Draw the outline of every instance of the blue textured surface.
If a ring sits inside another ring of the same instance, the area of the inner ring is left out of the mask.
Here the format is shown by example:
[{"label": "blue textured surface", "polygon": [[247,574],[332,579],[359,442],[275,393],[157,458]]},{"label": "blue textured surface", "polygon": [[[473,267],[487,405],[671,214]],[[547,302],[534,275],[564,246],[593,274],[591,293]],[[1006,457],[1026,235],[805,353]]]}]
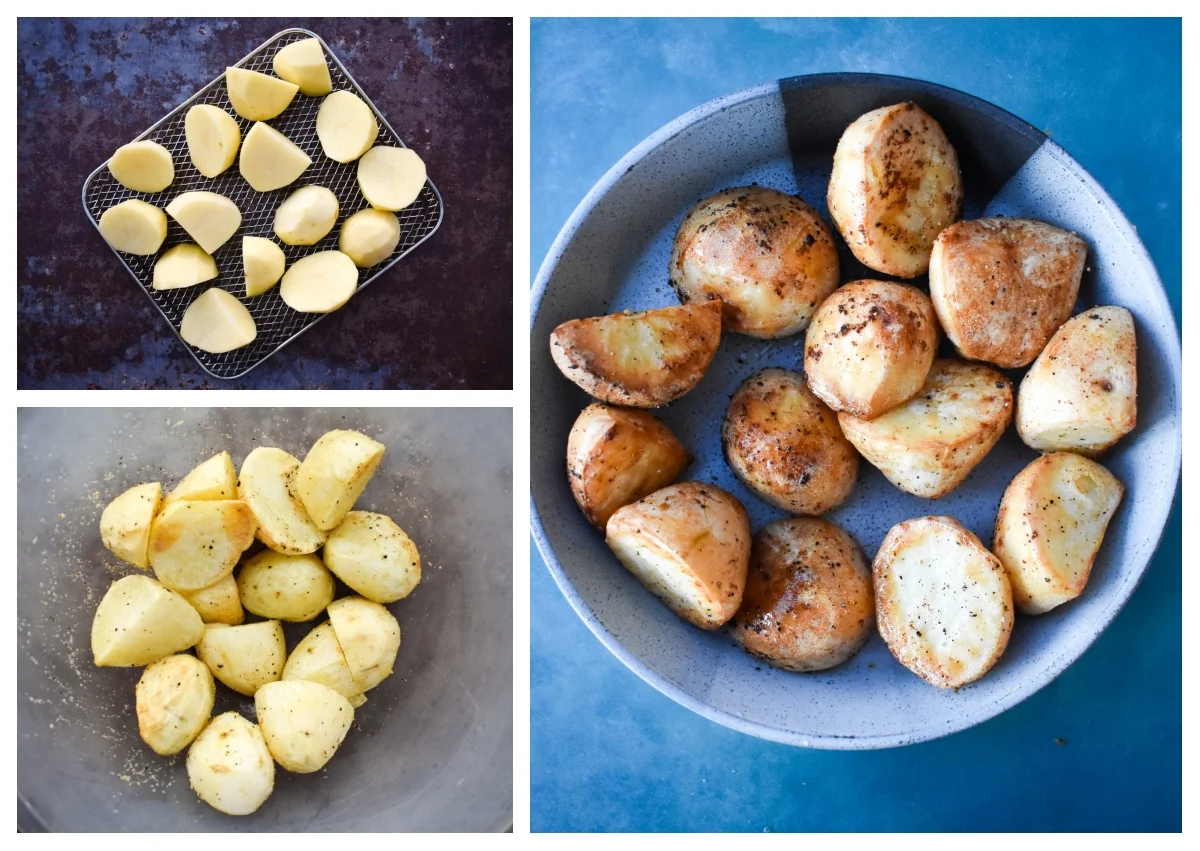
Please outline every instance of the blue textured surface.
[{"label": "blue textured surface", "polygon": [[[1175,830],[1181,829],[1181,524],[1177,500],[1157,554],[1136,594],[1111,626],[1077,663],[1034,697],[983,725],[938,741],[894,750],[846,753],[795,749],[750,738],[696,716],[645,684],[605,651],[568,606],[535,551],[531,566],[531,828],[537,830]],[[534,21],[532,27],[532,255],[536,268],[576,204],[613,163],[662,124],[714,97],[782,76],[838,70],[879,72],[928,79],[984,98],[1045,129],[1097,178],[1137,227],[1157,265],[1178,320],[1181,288],[1181,30],[1178,21]]]}]

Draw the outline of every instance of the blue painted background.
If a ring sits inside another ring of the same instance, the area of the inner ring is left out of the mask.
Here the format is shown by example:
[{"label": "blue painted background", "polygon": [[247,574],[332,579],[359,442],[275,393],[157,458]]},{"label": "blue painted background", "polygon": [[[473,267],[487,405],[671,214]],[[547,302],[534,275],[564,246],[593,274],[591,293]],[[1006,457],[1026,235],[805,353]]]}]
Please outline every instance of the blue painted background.
[{"label": "blue painted background", "polygon": [[[796,749],[747,737],[694,715],[646,685],[607,652],[569,608],[535,550],[531,562],[531,829],[545,830],[916,830],[1177,831],[1181,829],[1181,522],[1177,497],[1159,552],[1129,604],[1087,653],[1053,683],[1025,702],[981,726],[937,741],[888,751],[848,753]],[[991,101],[1047,131],[1098,179],[1134,223],[1157,265],[1178,321],[1181,305],[1181,26],[1177,20],[907,20],[786,20],[534,20],[532,24],[532,256],[535,272],[558,231],[592,185],[626,152],[662,125],[707,100],[779,77],[841,70],[898,74],[946,84]]]}]

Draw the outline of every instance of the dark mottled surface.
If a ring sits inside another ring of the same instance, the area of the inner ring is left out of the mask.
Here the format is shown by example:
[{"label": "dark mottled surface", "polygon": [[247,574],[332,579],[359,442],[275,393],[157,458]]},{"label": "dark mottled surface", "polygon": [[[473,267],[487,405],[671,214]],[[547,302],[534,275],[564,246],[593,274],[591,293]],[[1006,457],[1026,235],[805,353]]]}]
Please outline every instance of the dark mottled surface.
[{"label": "dark mottled surface", "polygon": [[[18,388],[383,388],[506,389],[512,387],[512,27],[510,19],[263,19],[223,21],[189,20],[22,20],[18,21]],[[79,198],[85,177],[113,153],[269,37],[289,27],[303,27],[321,35],[405,142],[420,153],[444,200],[445,217],[437,233],[334,315],[241,379],[222,383],[207,377],[86,218]]]}]

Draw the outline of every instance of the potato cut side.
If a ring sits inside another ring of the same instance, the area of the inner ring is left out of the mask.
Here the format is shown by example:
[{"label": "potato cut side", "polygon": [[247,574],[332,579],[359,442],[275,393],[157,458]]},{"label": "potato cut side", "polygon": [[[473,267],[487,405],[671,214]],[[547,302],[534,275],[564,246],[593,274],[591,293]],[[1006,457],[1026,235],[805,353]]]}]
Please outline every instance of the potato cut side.
[{"label": "potato cut side", "polygon": [[330,74],[321,42],[315,38],[306,38],[285,46],[274,56],[272,66],[275,74],[284,80],[298,86],[301,94],[312,97],[324,95],[332,90],[332,83]]},{"label": "potato cut side", "polygon": [[360,189],[373,208],[395,212],[413,203],[418,197],[426,182],[426,167],[420,157],[409,148],[377,146],[369,150],[358,160],[357,177]]},{"label": "potato cut side", "polygon": [[146,667],[135,689],[135,706],[141,738],[159,755],[172,755],[181,751],[191,743],[210,720],[215,698],[215,686],[213,678],[206,665],[194,656],[183,654],[166,657]]},{"label": "potato cut side", "polygon": [[214,677],[235,691],[251,697],[265,684],[279,680],[287,657],[284,631],[279,621],[270,620],[255,623],[232,626],[218,623],[206,625],[203,636],[196,646],[197,656],[208,666]]},{"label": "potato cut side", "polygon": [[241,142],[240,128],[236,120],[221,108],[208,104],[200,104],[190,108],[185,118],[185,137],[192,165],[205,177],[214,178],[226,171],[235,161]]},{"label": "potato cut side", "polygon": [[159,482],[137,485],[124,492],[105,507],[100,520],[100,532],[103,545],[119,558],[142,569],[149,567],[148,550],[151,524],[161,505],[162,490]]},{"label": "potato cut side", "polygon": [[240,226],[242,218],[237,206],[228,198],[217,193],[205,191],[184,192],[171,201],[166,210],[200,246],[205,251],[212,254],[231,238]]},{"label": "potato cut side", "polygon": [[379,603],[390,603],[408,596],[421,581],[421,561],[416,545],[392,519],[384,515],[354,510],[330,534],[323,551],[323,557],[328,568],[349,587],[367,599]]},{"label": "potato cut side", "polygon": [[332,603],[328,608],[331,625],[359,690],[365,692],[375,687],[392,673],[401,640],[400,627],[394,616],[383,605],[358,597],[346,597]]},{"label": "potato cut side", "polygon": [[99,666],[128,667],[147,665],[194,646],[203,636],[204,626],[199,615],[183,597],[147,576],[133,575],[117,580],[108,590],[97,608],[92,627],[91,641],[95,664]]},{"label": "potato cut side", "polygon": [[339,234],[339,250],[349,256],[358,268],[367,268],[376,265],[389,257],[399,244],[401,233],[400,224],[395,215],[389,212],[367,208],[349,216],[343,224]]},{"label": "potato cut side", "polygon": [[180,334],[184,341],[201,350],[211,353],[223,353],[251,344],[256,338],[257,334],[255,322],[248,309],[238,299],[219,287],[213,287],[201,294],[186,310],[181,321]]},{"label": "potato cut side", "polygon": [[231,573],[208,588],[192,592],[185,592],[181,594],[199,613],[204,623],[221,623],[234,626],[244,623],[244,611],[240,601],[237,582]]},{"label": "potato cut side", "polygon": [[281,241],[290,245],[312,245],[324,238],[332,229],[339,215],[339,204],[336,195],[328,188],[313,185],[300,188],[291,194],[276,211],[274,219],[274,231]]},{"label": "potato cut side", "polygon": [[348,256],[339,251],[323,251],[306,256],[294,263],[282,278],[280,293],[285,303],[296,311],[310,313],[329,313],[343,306],[356,291],[358,283],[358,269]]},{"label": "potato cut side", "polygon": [[363,697],[346,660],[331,623],[325,621],[310,631],[292,651],[283,670],[282,681],[303,680],[320,683],[346,697],[354,707],[361,704]]},{"label": "potato cut side", "polygon": [[193,743],[187,755],[186,766],[190,784],[201,800],[223,813],[237,816],[248,815],[258,810],[273,791],[275,765],[259,727],[233,711],[218,716],[203,730]]},{"label": "potato cut side", "polygon": [[217,266],[211,255],[195,244],[180,244],[169,249],[156,261],[153,271],[152,285],[155,290],[166,290],[192,286],[216,278],[218,274]]},{"label": "potato cut side", "polygon": [[[370,107],[356,95],[348,91],[337,91],[328,95],[323,101],[317,115],[316,132],[325,155],[336,162],[348,163],[357,159],[370,149],[378,135],[378,123]],[[421,183],[423,184],[424,176],[422,164]]]},{"label": "potato cut side", "polygon": [[266,684],[255,695],[256,713],[270,754],[281,767],[296,773],[310,773],[319,770],[333,757],[353,723],[354,710],[345,697],[323,684],[302,680]]},{"label": "potato cut side", "polygon": [[174,170],[172,157],[168,149],[154,141],[145,140],[127,144],[119,147],[110,160],[108,166],[113,178],[132,191],[148,193],[155,193],[164,190],[173,182]]},{"label": "potato cut side", "polygon": [[103,213],[99,221],[99,229],[106,242],[117,251],[142,256],[150,256],[156,254],[167,235],[167,215],[160,209],[140,199],[129,199],[110,208]]},{"label": "potato cut side", "polygon": [[252,121],[266,121],[279,115],[289,106],[299,88],[296,84],[265,74],[241,68],[228,67],[226,71],[226,82],[228,95],[232,106],[239,116]]},{"label": "potato cut side", "polygon": [[346,517],[378,468],[385,451],[384,445],[364,434],[350,430],[334,430],[322,435],[309,450],[292,483],[293,492],[303,505],[317,527],[324,530],[334,529]]},{"label": "potato cut side", "polygon": [[269,238],[242,236],[243,260],[247,297],[257,296],[269,291],[282,277],[286,264],[286,257],[282,249]]},{"label": "potato cut side", "polygon": [[239,159],[239,170],[244,179],[258,192],[267,192],[282,188],[296,181],[311,163],[311,157],[280,132],[269,125],[259,122],[252,125],[243,142]]},{"label": "potato cut side", "polygon": [[306,554],[315,552],[325,542],[326,534],[313,523],[302,504],[290,491],[289,484],[300,464],[296,458],[280,449],[269,447],[258,447],[247,456],[241,469],[238,483],[240,496],[250,507],[258,521],[257,536],[269,549],[286,554]]},{"label": "potato cut side", "polygon": [[180,482],[166,497],[164,502],[168,503],[179,500],[228,500],[237,499],[237,475],[228,451],[222,452],[203,462],[186,475]]},{"label": "potato cut side", "polygon": [[239,500],[180,500],[166,504],[152,525],[149,543],[149,562],[163,585],[178,591],[196,591],[211,586],[232,572],[241,555],[253,542],[256,526],[255,517],[246,503]]},{"label": "potato cut side", "polygon": [[321,614],[334,598],[335,584],[333,576],[321,559],[312,554],[292,555],[266,550],[247,561],[238,574],[237,583],[241,600],[246,609],[259,616],[293,622],[309,621]]}]

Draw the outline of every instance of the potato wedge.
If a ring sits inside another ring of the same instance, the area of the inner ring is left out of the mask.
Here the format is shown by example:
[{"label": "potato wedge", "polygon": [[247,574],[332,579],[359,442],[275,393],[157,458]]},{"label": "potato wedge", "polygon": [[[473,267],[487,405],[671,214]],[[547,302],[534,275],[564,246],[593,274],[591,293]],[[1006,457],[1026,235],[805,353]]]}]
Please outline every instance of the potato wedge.
[{"label": "potato wedge", "polygon": [[187,592],[207,588],[231,573],[241,555],[253,542],[256,526],[255,517],[248,504],[240,500],[178,500],[165,505],[152,524],[148,550],[149,562],[159,580],[173,590]]},{"label": "potato wedge", "polygon": [[338,599],[328,607],[330,623],[359,690],[365,692],[375,687],[392,673],[401,640],[401,632],[397,620],[383,605],[354,596]]},{"label": "potato wedge", "polygon": [[154,290],[167,290],[192,286],[216,278],[219,273],[215,262],[211,256],[196,244],[181,244],[168,249],[156,262],[153,270],[152,285]]},{"label": "potato wedge", "polygon": [[353,510],[329,535],[323,551],[324,564],[349,587],[367,599],[377,603],[390,603],[408,596],[421,581],[421,561],[416,545],[391,518],[381,514]]},{"label": "potato wedge", "polygon": [[286,45],[273,57],[272,68],[276,75],[282,79],[298,86],[301,94],[312,97],[326,94],[332,90],[332,82],[323,47],[317,38],[307,38]]},{"label": "potato wedge", "polygon": [[196,646],[197,656],[208,666],[214,677],[236,692],[252,697],[265,683],[279,681],[287,656],[285,638],[282,626],[277,619],[235,626],[216,623],[206,625],[203,637]]},{"label": "potato wedge", "polygon": [[338,246],[339,250],[351,258],[355,265],[361,268],[368,268],[384,261],[394,252],[400,240],[401,232],[399,221],[393,213],[368,208],[359,211],[348,217],[340,229]]},{"label": "potato wedge", "polygon": [[358,284],[358,269],[348,256],[339,251],[327,250],[308,255],[295,262],[282,277],[280,294],[286,304],[294,310],[309,313],[329,313],[342,307],[356,292]]},{"label": "potato wedge", "polygon": [[419,197],[427,178],[426,167],[422,159],[411,149],[376,145],[358,159],[357,178],[360,190],[372,207],[380,210],[396,212],[410,205]]},{"label": "potato wedge", "polygon": [[152,522],[160,507],[162,490],[159,482],[137,485],[124,492],[105,507],[100,520],[100,532],[103,545],[119,558],[142,569],[149,568],[148,547]]},{"label": "potato wedge", "polygon": [[140,737],[159,755],[172,755],[181,751],[191,743],[210,720],[215,698],[215,684],[211,673],[205,664],[192,655],[171,655],[152,664],[145,669],[135,689],[135,701]]},{"label": "potato wedge", "polygon": [[354,710],[344,696],[322,684],[303,680],[267,683],[255,695],[255,705],[260,727],[271,755],[280,766],[293,773],[309,773],[319,770],[333,757],[353,723]]},{"label": "potato wedge", "polygon": [[192,592],[185,592],[181,594],[199,613],[204,623],[222,623],[233,626],[244,623],[244,612],[241,604],[236,580],[231,573],[210,587]]},{"label": "potato wedge", "polygon": [[378,468],[385,451],[384,445],[364,434],[350,430],[333,430],[322,435],[309,450],[291,482],[292,490],[319,529],[330,530],[338,526],[350,511]]},{"label": "potato wedge", "polygon": [[697,482],[684,482],[664,488],[637,502],[619,509],[610,517],[606,529],[606,542],[624,566],[679,617],[703,629],[715,630],[733,617],[742,601],[751,549],[751,539],[748,515],[740,503],[730,494],[714,486]]},{"label": "potato wedge", "polygon": [[250,344],[257,338],[257,328],[251,313],[237,298],[219,287],[213,287],[201,294],[185,311],[180,324],[180,335],[185,342],[203,351],[211,353],[224,353]]},{"label": "potato wedge", "polygon": [[257,520],[257,536],[269,549],[286,554],[304,554],[316,552],[324,542],[327,534],[317,527],[309,517],[302,503],[293,496],[288,486],[301,462],[279,448],[258,447],[251,452],[243,462],[238,481],[239,496],[249,505]]},{"label": "potato wedge", "polygon": [[182,500],[230,500],[237,499],[237,475],[228,451],[222,451],[194,468],[164,499],[164,504]]},{"label": "potato wedge", "polygon": [[157,142],[148,140],[143,140],[122,145],[113,155],[107,165],[114,179],[127,188],[135,192],[156,193],[165,189],[173,182],[174,174],[173,160],[169,150]]},{"label": "potato wedge", "polygon": [[191,787],[203,801],[218,810],[230,815],[247,815],[257,811],[273,791],[275,765],[259,727],[232,711],[215,717],[193,742],[186,759],[187,771]]},{"label": "potato wedge", "polygon": [[334,598],[335,584],[333,576],[319,558],[312,554],[292,555],[266,550],[245,562],[237,577],[239,596],[245,608],[251,612],[262,617],[293,622],[309,621],[321,614]]},{"label": "potato wedge", "polygon": [[133,574],[118,580],[112,584],[97,608],[92,626],[91,641],[95,664],[99,666],[125,667],[144,666],[194,646],[203,637],[204,627],[199,615],[184,598],[149,577]]},{"label": "potato wedge", "polygon": [[310,185],[296,190],[277,208],[273,223],[274,232],[283,243],[291,245],[313,245],[325,237],[332,229],[339,215],[339,203],[336,195],[326,187]]},{"label": "potato wedge", "polygon": [[232,200],[217,193],[205,191],[190,191],[176,196],[165,209],[206,253],[213,254],[231,238],[240,226],[242,218],[239,210]]},{"label": "potato wedge", "polygon": [[185,137],[192,165],[205,177],[214,178],[226,171],[234,162],[241,144],[241,132],[237,121],[224,110],[211,104],[199,104],[190,108],[185,118]]},{"label": "potato wedge", "polygon": [[228,67],[225,74],[227,91],[230,102],[237,114],[251,121],[262,122],[276,117],[288,107],[299,89],[296,84],[262,73],[242,68]]},{"label": "potato wedge", "polygon": [[319,108],[316,121],[316,132],[324,154],[338,163],[349,163],[357,159],[370,149],[378,136],[379,126],[374,114],[369,106],[356,95],[348,91],[335,91],[326,97]]},{"label": "potato wedge", "polygon": [[257,122],[251,126],[242,144],[239,159],[239,171],[243,178],[258,192],[266,192],[285,187],[298,179],[311,163],[311,158],[288,138],[268,124]]},{"label": "potato wedge", "polygon": [[244,271],[247,297],[257,296],[269,291],[280,279],[285,271],[286,257],[282,249],[273,241],[267,238],[243,236],[242,241]]},{"label": "potato wedge", "polygon": [[356,708],[366,701],[355,681],[330,621],[327,620],[311,630],[297,645],[289,656],[282,673],[282,681],[303,680],[320,683],[343,695]]},{"label": "potato wedge", "polygon": [[139,199],[129,199],[113,206],[102,214],[98,224],[101,235],[109,245],[117,251],[142,256],[151,256],[157,253],[167,235],[167,218],[163,210]]}]

